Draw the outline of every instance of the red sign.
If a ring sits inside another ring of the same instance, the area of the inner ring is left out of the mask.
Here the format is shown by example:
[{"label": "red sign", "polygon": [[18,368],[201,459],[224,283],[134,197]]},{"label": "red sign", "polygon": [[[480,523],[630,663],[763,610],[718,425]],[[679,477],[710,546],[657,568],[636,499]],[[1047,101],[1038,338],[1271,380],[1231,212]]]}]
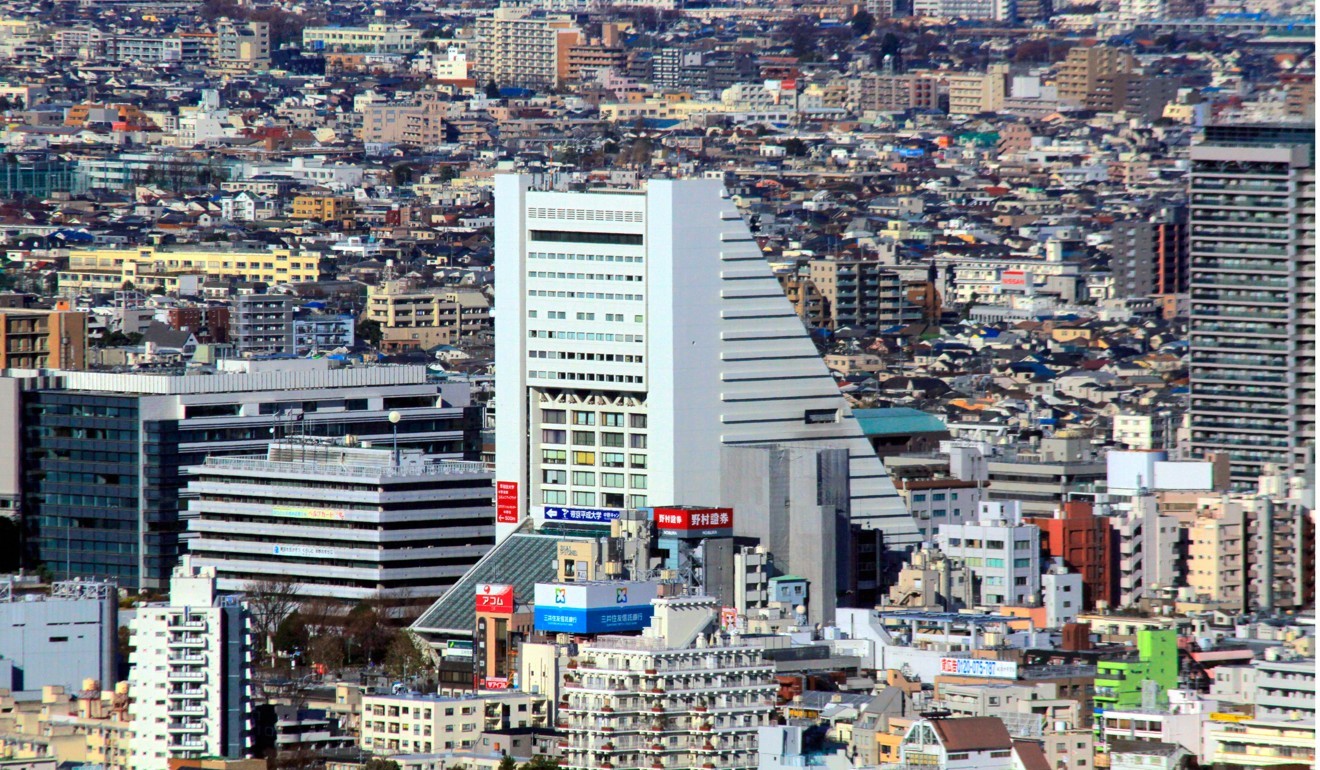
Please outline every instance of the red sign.
[{"label": "red sign", "polygon": [[1006,270],[1001,275],[1001,282],[1002,286],[1008,286],[1025,287],[1026,283],[1026,275],[1024,271],[1016,270]]},{"label": "red sign", "polygon": [[518,523],[519,519],[518,492],[518,483],[510,481],[496,481],[497,523]]},{"label": "red sign", "polygon": [[664,530],[697,531],[699,532],[729,530],[733,528],[733,508],[675,508],[655,507],[654,512],[657,529]]},{"label": "red sign", "polygon": [[514,591],[512,585],[487,583],[477,585],[475,609],[477,613],[503,615],[511,616],[514,611]]},{"label": "red sign", "polygon": [[483,684],[483,689],[490,690],[507,690],[509,687],[509,679],[506,677],[485,677]]}]

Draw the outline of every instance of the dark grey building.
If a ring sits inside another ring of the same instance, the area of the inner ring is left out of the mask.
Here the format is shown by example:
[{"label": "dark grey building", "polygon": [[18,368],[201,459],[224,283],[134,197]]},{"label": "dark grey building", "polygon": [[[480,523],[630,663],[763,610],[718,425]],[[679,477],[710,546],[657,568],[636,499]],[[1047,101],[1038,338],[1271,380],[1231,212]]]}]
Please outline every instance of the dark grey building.
[{"label": "dark grey building", "polygon": [[1315,137],[1313,125],[1243,126],[1207,126],[1203,139],[1192,147],[1190,247],[1191,448],[1194,457],[1227,451],[1234,484],[1253,488],[1267,463],[1301,471],[1315,439]]},{"label": "dark grey building", "polygon": [[28,565],[44,564],[58,576],[110,577],[127,587],[163,588],[186,545],[186,518],[180,514],[187,468],[215,455],[263,455],[272,437],[302,434],[321,437],[355,436],[364,441],[390,442],[395,433],[387,414],[398,411],[398,446],[420,449],[432,459],[477,459],[480,451],[480,407],[471,407],[466,383],[429,383],[424,366],[355,366],[336,368],[323,360],[225,361],[214,374],[124,374],[93,372],[10,372],[0,379],[0,424],[18,425],[21,451],[0,455],[0,494],[15,499],[24,523]]}]

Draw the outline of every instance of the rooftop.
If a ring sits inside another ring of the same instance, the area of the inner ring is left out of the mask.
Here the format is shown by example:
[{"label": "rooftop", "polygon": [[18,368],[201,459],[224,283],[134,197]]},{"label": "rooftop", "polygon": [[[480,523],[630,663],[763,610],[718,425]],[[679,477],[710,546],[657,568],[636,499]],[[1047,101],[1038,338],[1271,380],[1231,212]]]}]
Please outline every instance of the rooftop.
[{"label": "rooftop", "polygon": [[913,408],[901,407],[890,408],[854,409],[853,414],[866,437],[881,436],[909,435],[918,433],[941,432],[947,431],[945,424],[940,418]]}]

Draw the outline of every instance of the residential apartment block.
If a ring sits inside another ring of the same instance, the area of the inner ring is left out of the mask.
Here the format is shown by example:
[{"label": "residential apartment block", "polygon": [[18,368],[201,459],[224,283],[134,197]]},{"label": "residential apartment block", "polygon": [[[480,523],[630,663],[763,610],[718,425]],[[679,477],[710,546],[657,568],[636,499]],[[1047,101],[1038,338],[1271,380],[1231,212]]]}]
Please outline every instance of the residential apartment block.
[{"label": "residential apartment block", "polygon": [[1189,336],[1191,351],[1191,447],[1194,457],[1216,452],[1228,452],[1234,483],[1250,490],[1269,463],[1300,471],[1315,440],[1315,136],[1312,126],[1207,126],[1203,141],[1191,147],[1191,318]]},{"label": "residential apartment block", "polygon": [[27,369],[80,369],[86,367],[87,329],[87,314],[83,312],[55,310],[0,309],[0,369],[14,368]]},{"label": "residential apartment block", "polygon": [[185,557],[170,580],[170,605],[140,605],[129,627],[132,652],[129,682],[133,728],[131,766],[136,770],[169,770],[172,760],[208,757],[242,758],[250,755],[255,734],[251,704],[252,645],[249,612],[243,603],[234,597],[217,597],[214,570],[194,567]]},{"label": "residential apartment block", "polygon": [[540,88],[556,86],[566,81],[569,75],[569,53],[581,40],[581,33],[571,16],[536,12],[523,8],[502,7],[476,19],[475,38],[470,49],[473,56],[473,76],[482,84],[492,81],[501,86]]},{"label": "residential apartment block", "polygon": [[75,249],[70,252],[68,269],[59,272],[59,292],[67,297],[82,292],[113,292],[128,284],[141,291],[150,291],[157,288],[178,292],[180,276],[193,276],[198,285],[204,277],[232,278],[252,282],[278,283],[315,281],[321,278],[318,256],[297,254],[288,249],[273,249],[261,252],[193,249],[167,250],[150,247],[116,249]]}]

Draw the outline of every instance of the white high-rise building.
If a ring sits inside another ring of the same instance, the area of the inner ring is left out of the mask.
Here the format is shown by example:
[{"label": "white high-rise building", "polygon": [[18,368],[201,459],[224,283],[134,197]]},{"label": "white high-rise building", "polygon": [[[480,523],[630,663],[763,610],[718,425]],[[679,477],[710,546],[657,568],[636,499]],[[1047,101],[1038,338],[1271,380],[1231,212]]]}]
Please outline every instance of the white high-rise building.
[{"label": "white high-rise building", "polygon": [[623,509],[660,505],[709,505],[721,498],[720,447],[772,443],[845,447],[849,452],[849,496],[852,521],[884,531],[889,547],[913,544],[920,538],[901,500],[734,205],[717,180],[652,180],[641,190],[566,192],[539,188],[530,176],[502,175],[496,179],[497,445],[498,539],[508,535],[525,517],[607,521]]},{"label": "white high-rise building", "polygon": [[170,603],[140,606],[130,625],[132,651],[129,684],[133,730],[131,766],[137,770],[167,770],[171,758],[223,757],[232,759],[249,756],[254,736],[251,703],[251,636],[248,610],[236,597],[216,597],[214,567],[196,568],[185,555],[170,580]]}]

